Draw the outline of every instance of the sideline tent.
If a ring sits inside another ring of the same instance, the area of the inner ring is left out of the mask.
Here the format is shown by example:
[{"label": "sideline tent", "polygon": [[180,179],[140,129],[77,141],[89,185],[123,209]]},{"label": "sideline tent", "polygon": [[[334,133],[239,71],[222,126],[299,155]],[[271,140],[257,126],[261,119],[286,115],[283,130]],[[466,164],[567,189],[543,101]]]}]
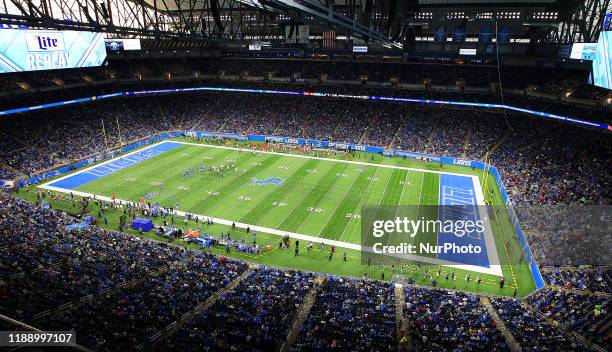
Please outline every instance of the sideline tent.
[{"label": "sideline tent", "polygon": [[200,235],[198,231],[192,230],[187,231],[187,234],[186,234],[188,238],[198,238]]},{"label": "sideline tent", "polygon": [[153,223],[151,219],[136,218],[136,219],[132,221],[131,225],[132,229],[136,230],[140,230],[144,232],[146,232],[152,229],[153,227]]}]

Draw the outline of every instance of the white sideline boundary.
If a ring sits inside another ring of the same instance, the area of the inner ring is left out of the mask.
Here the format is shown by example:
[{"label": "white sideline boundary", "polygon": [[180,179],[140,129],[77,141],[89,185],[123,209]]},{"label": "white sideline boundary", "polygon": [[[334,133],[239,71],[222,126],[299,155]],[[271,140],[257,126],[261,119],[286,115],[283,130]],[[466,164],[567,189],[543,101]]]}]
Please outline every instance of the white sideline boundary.
[{"label": "white sideline boundary", "polygon": [[[375,253],[371,247],[363,247],[358,244],[326,239],[319,237],[286,231],[219,218],[177,210],[176,214],[183,217],[188,213],[197,217],[202,221],[210,219],[219,224],[230,226],[234,223],[237,228],[245,229],[248,227],[254,231],[280,236],[288,235],[293,238],[314,243],[321,243],[354,250]],[[409,254],[385,254],[400,259],[414,260],[426,263],[475,272],[499,276],[503,275],[493,237],[492,230],[488,221],[486,221],[485,238],[489,263],[497,263],[497,265],[491,264],[489,268],[472,265],[459,264],[449,261]],[[105,201],[112,202],[110,197],[79,191],[52,186],[50,184],[73,176],[82,173],[88,172],[93,168],[100,166],[156,146],[163,143],[170,142],[201,147],[224,149],[235,151],[239,148],[176,141],[162,141],[151,145],[88,167],[78,171],[47,182],[36,187],[63,193],[72,193],[80,196],[94,198]],[[448,174],[472,178],[478,205],[485,205],[484,198],[477,176],[431,170],[424,170],[394,165],[379,164],[345,160],[339,160],[319,157],[264,151],[257,151],[259,153],[336,162],[377,167],[396,169],[427,173]],[[115,201],[123,204],[136,202],[116,198]],[[485,218],[481,213],[481,219]]]}]

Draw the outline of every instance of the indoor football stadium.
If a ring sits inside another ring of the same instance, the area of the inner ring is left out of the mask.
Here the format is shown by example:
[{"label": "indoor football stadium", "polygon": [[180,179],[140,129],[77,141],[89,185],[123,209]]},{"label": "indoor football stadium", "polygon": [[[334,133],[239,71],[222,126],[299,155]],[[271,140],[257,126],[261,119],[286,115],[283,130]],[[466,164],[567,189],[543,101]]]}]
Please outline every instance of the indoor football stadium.
[{"label": "indoor football stadium", "polygon": [[202,351],[365,351],[483,351],[611,351],[612,343],[612,0],[5,0],[0,7],[0,347],[5,351],[179,352]]}]

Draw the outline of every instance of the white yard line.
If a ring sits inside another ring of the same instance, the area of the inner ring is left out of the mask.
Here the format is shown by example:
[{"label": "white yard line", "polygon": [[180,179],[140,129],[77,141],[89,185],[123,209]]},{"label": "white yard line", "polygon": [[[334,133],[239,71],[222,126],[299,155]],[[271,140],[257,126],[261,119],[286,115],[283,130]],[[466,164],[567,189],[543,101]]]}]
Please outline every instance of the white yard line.
[{"label": "white yard line", "polygon": [[380,207],[384,198],[384,196],[387,190],[391,180],[393,173],[391,173],[388,178],[387,182],[379,200],[377,207]]},{"label": "white yard line", "polygon": [[[261,199],[263,200],[258,201],[254,208],[251,208],[246,214],[242,216],[243,218],[247,215],[260,204],[268,198],[274,192],[280,187],[284,185],[285,181],[283,183],[276,185],[273,190],[266,195],[266,198]],[[280,226],[289,216],[299,205],[301,203],[297,203],[294,207],[290,209],[284,219],[276,226]],[[316,182],[315,185],[311,186],[307,193],[305,194],[309,195],[314,189],[316,185]],[[288,181],[290,177],[294,175],[294,173],[288,177],[287,178]],[[274,206],[269,210],[271,210],[278,207]],[[284,202],[286,200],[282,199],[284,200],[280,200],[280,202]],[[264,218],[266,214],[264,214]]]},{"label": "white yard line", "polygon": [[[370,163],[347,160],[331,159],[327,158],[293,154],[265,151],[258,151],[258,153],[277,155],[290,157],[311,159],[320,160],[331,162],[335,162],[369,166],[413,171],[425,173],[446,174],[469,177],[469,175],[454,173],[420,169],[393,165]],[[62,180],[81,173],[89,172],[93,168],[105,165],[118,159],[124,158],[133,154],[138,153],[164,143],[177,143],[187,145],[191,145],[206,148],[212,148],[232,150],[236,151],[238,148],[222,146],[210,145],[179,141],[161,141],[151,145],[111,159],[103,162],[94,164],[81,170],[52,180],[42,185],[45,185]]]},{"label": "white yard line", "polygon": [[[406,185],[406,181],[408,177],[408,173],[407,172],[403,180],[404,184],[402,186],[402,190],[399,199],[399,203],[403,202],[402,201],[403,196]],[[398,206],[396,210],[396,215],[395,213],[396,217],[400,208],[401,204],[397,204]]]},{"label": "white yard line", "polygon": [[[211,201],[215,203],[213,206],[218,205],[220,202],[236,192],[238,190],[236,189],[233,190],[228,193],[229,194],[223,195],[220,194],[219,189],[216,190],[212,192],[219,192],[219,196],[222,196],[219,198],[216,197]],[[252,176],[255,178],[270,167],[276,164],[280,159],[278,160],[273,162],[267,167],[263,169],[258,170],[256,174]],[[203,202],[208,198],[204,198],[196,203],[188,209],[190,210],[192,209]],[[242,176],[243,175],[238,175],[233,179],[229,182],[232,182],[238,178]],[[247,161],[252,159],[249,159],[245,161],[246,163]],[[222,188],[225,186],[221,187]]]},{"label": "white yard line", "polygon": [[[423,188],[424,180],[424,173],[422,173],[421,183],[420,190],[417,196],[418,198],[418,204],[417,208],[416,217],[418,220],[419,211],[420,213],[421,203],[421,197]],[[437,240],[436,239],[436,244],[438,244]]]},{"label": "white yard line", "polygon": [[[314,184],[304,198],[305,200],[314,190],[315,192],[315,187],[324,179],[322,178]],[[279,225],[283,223],[302,203],[300,201],[287,215]],[[298,232],[302,227],[307,221],[307,220],[313,213],[314,212],[310,212],[305,219],[300,225],[298,229],[297,228]],[[325,195],[312,207],[314,208],[318,208],[319,204],[325,199]],[[336,184],[340,177],[337,176],[336,180],[334,182],[331,187],[328,191],[328,194],[336,185]],[[327,221],[323,223],[323,227],[319,230],[321,231],[323,230],[325,225]],[[342,170],[343,173],[346,169],[346,168]],[[332,170],[331,167],[328,172]],[[325,175],[322,176],[325,177]],[[350,186],[349,189],[350,191]]]},{"label": "white yard line", "polygon": [[[349,220],[345,226],[339,240],[343,240],[342,239],[346,231],[349,227],[356,213],[356,210],[359,210],[360,208],[361,203],[366,195],[370,191],[370,187],[373,183],[374,182],[373,178],[376,173],[376,171],[369,177],[371,178],[366,188],[362,193],[357,205],[352,212],[353,216],[349,218]],[[389,176],[387,184],[387,187],[389,183],[391,178],[391,175],[389,175]],[[385,193],[387,188],[385,186],[385,190],[383,192],[383,198]],[[379,207],[382,200],[382,196],[379,202]],[[352,184],[351,187],[352,189]]]},{"label": "white yard line", "polygon": [[[339,201],[334,209],[330,214],[329,218],[327,218],[325,222],[322,222],[322,226],[320,230],[319,231],[319,236],[321,235],[321,231],[323,231],[324,230],[326,225],[342,202],[343,201]],[[314,214],[314,211],[311,211],[304,220],[300,226],[297,230],[298,231],[307,223],[309,218]],[[343,200],[351,189],[353,184],[356,182],[357,178],[355,178],[353,182],[347,187],[347,191],[344,194],[340,199]],[[317,203],[313,208],[318,208],[320,204],[324,201],[326,197],[324,195]],[[333,189],[337,184],[338,183],[334,183],[330,189],[329,188],[328,194],[330,194]],[[339,178],[337,179],[342,178],[339,176],[335,176]],[[344,172],[346,169],[342,171]]]},{"label": "white yard line", "polygon": [[[422,194],[424,182],[424,173],[422,173],[422,176],[420,188],[418,195],[418,204],[419,208],[417,209],[420,209],[421,203]],[[418,211],[417,213],[417,218],[418,216]]]},{"label": "white yard line", "polygon": [[[371,166],[395,169],[414,171],[427,173],[444,174],[454,175],[459,176],[469,177],[469,175],[448,172],[444,172],[432,170],[427,170],[393,165],[370,163],[355,161],[348,160],[334,159],[319,157],[292,154],[275,152],[265,151],[258,151],[258,153],[271,154],[291,157],[300,158],[305,158],[319,160],[336,162],[352,164],[359,165]],[[238,148],[213,145],[197,144],[198,143],[184,142],[180,141],[179,143],[204,147],[205,147],[236,150]]]},{"label": "white yard line", "polygon": [[[296,208],[300,206],[301,203],[298,202],[292,209],[288,211],[287,215],[279,222],[278,226],[279,226],[284,223],[284,222],[293,212]],[[310,189],[307,194],[308,195],[313,192],[316,186],[316,184],[310,188]],[[301,229],[301,226],[300,227]]]},{"label": "white yard line", "polygon": [[[401,203],[404,192],[405,187],[406,185],[406,181],[408,177],[408,173],[407,172],[403,180],[404,182],[404,184],[402,184],[402,190],[400,195],[398,204],[395,206],[397,206],[395,214],[395,217],[397,217],[399,211],[402,206]],[[390,236],[389,236],[385,244],[388,245],[388,243]],[[417,214],[417,219],[418,217],[418,212]],[[385,190],[386,192],[386,187]]]}]

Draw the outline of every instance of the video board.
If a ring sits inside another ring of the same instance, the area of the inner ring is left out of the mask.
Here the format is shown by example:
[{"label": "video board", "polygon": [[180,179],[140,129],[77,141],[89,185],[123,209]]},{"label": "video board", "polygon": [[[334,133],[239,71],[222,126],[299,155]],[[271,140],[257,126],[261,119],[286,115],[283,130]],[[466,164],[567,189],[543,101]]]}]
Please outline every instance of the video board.
[{"label": "video board", "polygon": [[0,29],[0,73],[47,70],[101,66],[106,58],[106,52],[103,34],[91,32],[20,29]]},{"label": "video board", "polygon": [[594,59],[596,51],[597,43],[573,43],[570,55],[570,59],[586,60],[590,61]]},{"label": "video board", "polygon": [[602,31],[600,34],[595,56],[592,63],[593,75],[593,83],[594,85],[608,89],[612,89],[612,31]]}]

